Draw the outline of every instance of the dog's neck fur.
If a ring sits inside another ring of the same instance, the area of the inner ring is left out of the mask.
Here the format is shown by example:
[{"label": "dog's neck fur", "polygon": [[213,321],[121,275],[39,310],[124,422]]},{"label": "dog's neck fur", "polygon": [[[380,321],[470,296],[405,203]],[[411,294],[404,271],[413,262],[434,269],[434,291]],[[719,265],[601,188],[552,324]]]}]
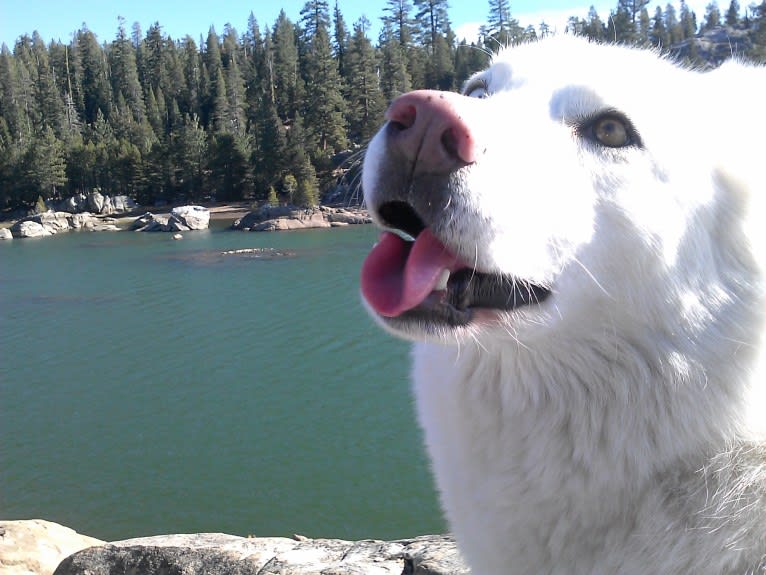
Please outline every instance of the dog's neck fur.
[{"label": "dog's neck fur", "polygon": [[[748,398],[741,389],[726,383],[748,379],[743,373],[752,369],[754,349],[746,346],[734,353],[715,330],[715,342],[690,341],[667,333],[651,333],[642,325],[639,337],[632,338],[630,329],[603,324],[594,329],[594,318],[553,331],[555,342],[483,341],[458,347],[420,343],[414,369],[418,404],[447,512],[477,573],[601,573],[662,572],[670,566],[651,562],[652,550],[671,543],[662,540],[662,533],[692,514],[700,523],[683,528],[714,529],[719,523],[737,521],[744,536],[766,538],[762,525],[766,525],[766,452],[748,450],[751,430],[747,426]],[[726,546],[758,547],[754,541],[721,541],[699,549],[680,550],[676,557],[690,572],[717,559],[731,566],[732,557],[718,558]],[[741,457],[760,457],[759,476],[724,485],[718,475],[732,469]],[[724,512],[733,494],[761,502],[749,515],[739,509],[735,518]],[[496,541],[476,541],[481,522],[497,526]],[[742,566],[752,567],[757,560],[744,554]],[[695,361],[695,354],[709,354],[706,360]],[[507,556],[498,557],[496,549],[507,549]],[[656,491],[658,478],[667,491]],[[596,550],[585,542],[599,542]],[[503,483],[486,482],[493,476]],[[453,470],[440,473],[439,466]]]}]

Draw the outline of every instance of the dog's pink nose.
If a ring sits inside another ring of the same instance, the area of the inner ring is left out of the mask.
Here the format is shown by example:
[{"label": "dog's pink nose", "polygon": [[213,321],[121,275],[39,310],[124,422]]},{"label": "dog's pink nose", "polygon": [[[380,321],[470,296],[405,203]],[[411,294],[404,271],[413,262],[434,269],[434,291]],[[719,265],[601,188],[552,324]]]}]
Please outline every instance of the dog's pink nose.
[{"label": "dog's pink nose", "polygon": [[386,113],[386,118],[389,123],[389,143],[409,160],[415,163],[413,173],[448,173],[476,161],[475,142],[472,132],[458,111],[459,101],[465,97],[457,94],[428,90],[421,90],[404,94],[393,101]]}]

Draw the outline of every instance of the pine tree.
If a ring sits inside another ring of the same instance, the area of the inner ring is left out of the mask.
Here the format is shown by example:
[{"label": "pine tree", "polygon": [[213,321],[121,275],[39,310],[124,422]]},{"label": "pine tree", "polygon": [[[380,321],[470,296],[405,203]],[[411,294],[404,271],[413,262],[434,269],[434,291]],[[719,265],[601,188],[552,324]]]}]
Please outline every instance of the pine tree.
[{"label": "pine tree", "polygon": [[656,6],[655,13],[652,19],[652,25],[649,39],[651,44],[658,47],[665,48],[670,45],[670,37],[665,25],[665,19],[661,6]]},{"label": "pine tree", "polygon": [[426,79],[427,87],[446,91],[450,91],[455,89],[454,59],[451,46],[454,43],[444,36],[440,34],[435,37],[435,43],[432,55],[427,71]]},{"label": "pine tree", "polygon": [[676,11],[672,4],[667,3],[663,14],[663,22],[668,35],[668,47],[681,41],[684,37],[684,32],[678,19]]},{"label": "pine tree", "polygon": [[381,19],[385,25],[390,25],[393,37],[405,48],[410,46],[412,41],[415,26],[415,22],[412,16],[412,0],[388,0],[384,9],[386,13]]},{"label": "pine tree", "polygon": [[209,163],[210,172],[210,181],[218,201],[233,201],[242,200],[250,196],[252,192],[252,176],[249,163],[249,152],[246,141],[229,133],[218,133],[214,138],[211,145],[211,155]]},{"label": "pine tree", "polygon": [[296,175],[297,186],[292,198],[292,203],[300,207],[311,207],[316,206],[319,202],[319,185],[314,167],[307,156],[299,167],[297,177]]},{"label": "pine tree", "polygon": [[219,67],[217,70],[217,76],[214,82],[211,82],[211,91],[208,108],[209,118],[209,124],[208,128],[215,134],[221,134],[227,132],[232,132],[230,122],[226,83],[224,78],[223,69]]},{"label": "pine tree", "polygon": [[630,44],[636,43],[636,27],[633,21],[633,15],[624,0],[619,1],[616,11],[612,11],[607,22],[606,39],[611,42]]},{"label": "pine tree", "polygon": [[300,22],[304,36],[309,43],[317,34],[319,29],[323,28],[328,31],[330,27],[329,9],[327,0],[308,0],[304,5],[300,12],[301,18]]},{"label": "pine tree", "polygon": [[220,40],[214,28],[210,27],[204,49],[201,56],[202,66],[200,81],[200,116],[205,127],[214,131],[219,132],[226,129],[226,116],[228,112],[227,108],[225,80],[221,54]]},{"label": "pine tree", "polygon": [[486,33],[496,40],[499,45],[506,46],[512,44],[512,29],[518,28],[518,21],[511,20],[510,5],[510,0],[489,0],[489,14],[487,22]]},{"label": "pine tree", "polygon": [[109,60],[112,82],[112,89],[115,94],[121,94],[135,121],[140,124],[146,121],[146,114],[143,91],[139,81],[134,47],[126,34],[124,20],[119,19],[118,34],[109,51]]},{"label": "pine tree", "polygon": [[36,65],[34,90],[35,98],[39,112],[40,126],[44,129],[48,127],[52,128],[57,137],[60,138],[68,133],[64,103],[58,91],[55,76],[55,71],[50,64],[48,56],[48,51],[40,35],[35,31],[32,36],[31,51]]},{"label": "pine tree", "polygon": [[445,33],[449,27],[449,21],[447,13],[447,0],[413,0],[418,12],[415,15],[415,21],[420,23],[418,30],[422,45],[427,49],[429,53],[433,56],[437,47],[437,37]]},{"label": "pine tree", "polygon": [[306,77],[306,90],[311,96],[306,105],[307,134],[312,153],[317,156],[328,156],[346,148],[345,103],[341,94],[338,70],[332,56],[328,33],[325,25],[320,25],[311,41],[306,59],[305,73]]},{"label": "pine tree", "polygon": [[256,197],[261,197],[280,181],[286,168],[287,146],[285,131],[277,112],[275,104],[268,98],[264,98],[259,102],[257,116],[257,130],[254,134],[254,141],[252,161],[254,168],[254,180]]},{"label": "pine tree", "polygon": [[162,116],[159,110],[153,88],[149,86],[148,90],[148,95],[146,99],[146,106],[147,118],[157,137],[162,138],[164,135],[164,129]]},{"label": "pine tree", "polygon": [[165,68],[165,60],[164,53],[167,48],[159,23],[156,22],[150,26],[145,38],[141,44],[141,50],[144,62],[144,73],[145,77],[144,82],[146,88],[151,87],[156,90],[159,87],[168,85],[167,72]]},{"label": "pine tree", "polygon": [[390,21],[386,21],[380,43],[381,57],[380,74],[380,86],[385,100],[390,101],[397,96],[411,90],[412,82],[410,75],[407,69],[406,56],[406,50],[393,33]]},{"label": "pine tree", "polygon": [[27,122],[20,104],[20,89],[18,78],[17,62],[4,43],[0,49],[0,116],[6,121],[4,126],[12,138],[19,140],[31,137],[32,132],[31,125]]},{"label": "pine tree", "polygon": [[588,13],[587,22],[583,30],[584,35],[595,41],[604,41],[606,34],[606,28],[599,16],[594,6],[591,6]]},{"label": "pine tree", "polygon": [[725,20],[726,25],[730,27],[737,27],[740,22],[740,6],[738,0],[731,0],[731,1],[727,10]]},{"label": "pine tree", "polygon": [[108,79],[108,69],[105,55],[94,34],[87,29],[84,28],[77,32],[75,39],[76,60],[77,72],[81,80],[83,100],[83,118],[86,123],[91,124],[95,122],[100,110],[107,118],[111,111],[112,94]]},{"label": "pine tree", "polygon": [[[412,86],[424,87],[425,83],[425,64],[424,49],[420,46],[416,46],[414,40],[417,29],[416,20],[413,14],[413,7],[412,0],[388,0],[384,9],[385,14],[381,19],[385,27],[390,25],[391,34],[387,38],[386,43],[396,40],[400,46],[400,55],[388,54],[394,61],[399,58],[403,59],[407,77]],[[388,83],[394,82],[396,86],[401,86],[405,83],[392,80]]]},{"label": "pine tree", "polygon": [[376,67],[375,52],[372,44],[365,34],[365,22],[360,20],[354,26],[354,32],[349,44],[348,55],[348,82],[346,95],[349,136],[355,143],[365,143],[377,130],[382,120],[384,109],[384,98],[380,88]]},{"label": "pine tree", "polygon": [[622,11],[629,16],[630,21],[634,28],[638,25],[641,11],[647,7],[649,3],[649,0],[618,0],[618,11]]},{"label": "pine tree", "polygon": [[224,33],[223,40],[222,58],[224,63],[228,128],[232,132],[242,137],[245,133],[246,101],[244,81],[239,62],[241,57],[239,50],[236,30],[227,26]]},{"label": "pine tree", "polygon": [[752,43],[752,47],[747,51],[747,56],[754,61],[759,62],[766,62],[766,0],[762,0],[760,4],[752,8],[753,14],[749,37]]},{"label": "pine tree", "polygon": [[346,65],[346,57],[349,47],[349,34],[342,14],[340,10],[338,0],[336,0],[333,15],[334,41],[333,46],[334,56],[337,62],[337,66],[341,77],[346,82],[349,74]]},{"label": "pine tree", "polygon": [[31,203],[36,197],[41,196],[46,199],[59,197],[59,191],[66,183],[66,164],[63,143],[56,137],[52,128],[48,126],[39,134],[35,138],[32,145],[28,148],[26,162],[26,179],[28,183],[27,196],[27,201]]},{"label": "pine tree", "polygon": [[305,91],[303,81],[299,73],[298,52],[295,27],[282,10],[275,24],[272,36],[273,43],[271,53],[270,71],[272,88],[272,98],[276,105],[279,116],[284,120],[291,119],[299,112]]},{"label": "pine tree", "polygon": [[721,15],[718,4],[715,0],[712,0],[706,7],[706,11],[701,28],[703,31],[712,29],[721,25]]},{"label": "pine tree", "polygon": [[643,7],[639,15],[636,43],[642,46],[650,45],[650,38],[652,27],[652,21],[646,8]]},{"label": "pine tree", "polygon": [[201,85],[201,64],[198,50],[195,42],[190,36],[186,36],[181,45],[179,63],[182,69],[182,74],[184,81],[179,94],[178,101],[179,108],[182,114],[201,114],[200,97]]},{"label": "pine tree", "polygon": [[693,38],[696,34],[697,30],[696,15],[689,7],[684,0],[680,0],[679,22],[682,32],[682,39]]},{"label": "pine tree", "polygon": [[208,145],[206,135],[200,124],[198,117],[187,115],[182,123],[174,140],[171,153],[175,170],[175,180],[180,193],[191,200],[198,201],[204,199],[204,173],[207,162]]}]

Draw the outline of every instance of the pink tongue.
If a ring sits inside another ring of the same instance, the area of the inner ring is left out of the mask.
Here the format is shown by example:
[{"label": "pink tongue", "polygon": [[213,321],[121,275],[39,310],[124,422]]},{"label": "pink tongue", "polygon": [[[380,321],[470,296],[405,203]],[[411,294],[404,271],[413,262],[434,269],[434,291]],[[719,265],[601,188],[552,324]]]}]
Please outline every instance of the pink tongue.
[{"label": "pink tongue", "polygon": [[361,289],[365,298],[375,311],[383,316],[395,317],[420,304],[434,289],[444,269],[452,271],[465,266],[426,228],[419,235],[413,244],[390,232],[384,232],[362,265],[361,278]]}]

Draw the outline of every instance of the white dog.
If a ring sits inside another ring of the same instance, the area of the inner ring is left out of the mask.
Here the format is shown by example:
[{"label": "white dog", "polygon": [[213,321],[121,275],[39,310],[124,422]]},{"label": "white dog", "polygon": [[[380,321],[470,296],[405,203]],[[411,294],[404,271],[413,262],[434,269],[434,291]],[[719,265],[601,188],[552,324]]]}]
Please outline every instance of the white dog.
[{"label": "white dog", "polygon": [[766,225],[766,71],[732,63],[708,74],[682,69],[650,52],[559,37],[506,50],[497,56],[490,68],[469,80],[462,95],[429,91],[407,93],[393,102],[365,157],[363,180],[366,203],[384,232],[362,267],[361,286],[368,308],[389,331],[414,341],[414,380],[418,411],[445,512],[464,555],[476,575],[595,574],[765,574],[766,570],[766,358],[763,338],[766,295],[764,229]]}]

